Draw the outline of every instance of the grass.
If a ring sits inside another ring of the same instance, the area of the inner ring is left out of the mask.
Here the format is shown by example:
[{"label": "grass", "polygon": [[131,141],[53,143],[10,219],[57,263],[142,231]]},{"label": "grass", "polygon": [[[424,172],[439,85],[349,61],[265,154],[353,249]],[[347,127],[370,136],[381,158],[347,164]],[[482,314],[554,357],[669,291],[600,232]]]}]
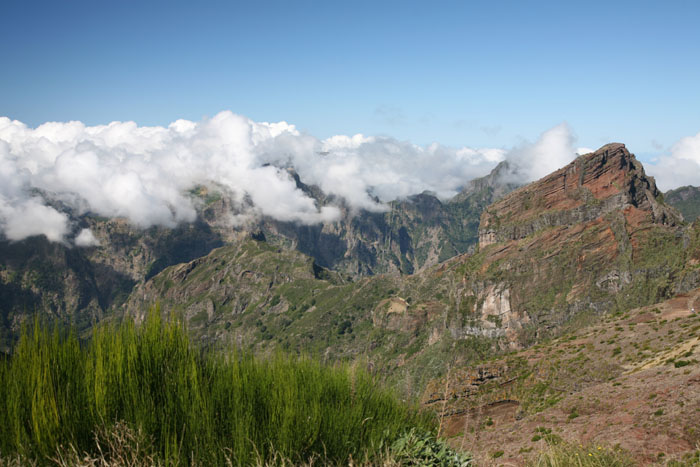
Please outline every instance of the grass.
[{"label": "grass", "polygon": [[591,445],[589,446],[566,444],[561,444],[552,444],[538,456],[536,460],[530,463],[530,467],[631,467],[637,465],[623,450]]},{"label": "grass", "polygon": [[104,433],[118,432],[117,438],[136,439],[151,463],[175,464],[250,465],[285,459],[292,463],[303,463],[315,458],[331,464],[347,463],[348,459],[369,459],[381,455],[388,445],[415,428],[434,434],[434,418],[401,401],[390,391],[379,386],[369,374],[357,366],[327,366],[307,358],[291,358],[278,354],[264,360],[230,351],[227,355],[206,353],[191,345],[181,324],[162,320],[159,310],[151,310],[140,327],[129,321],[116,325],[103,325],[95,328],[90,342],[81,342],[71,331],[50,330],[36,322],[32,332],[25,330],[12,355],[0,361],[0,457],[30,459],[42,464],[72,451],[77,456],[98,456],[110,443]]}]

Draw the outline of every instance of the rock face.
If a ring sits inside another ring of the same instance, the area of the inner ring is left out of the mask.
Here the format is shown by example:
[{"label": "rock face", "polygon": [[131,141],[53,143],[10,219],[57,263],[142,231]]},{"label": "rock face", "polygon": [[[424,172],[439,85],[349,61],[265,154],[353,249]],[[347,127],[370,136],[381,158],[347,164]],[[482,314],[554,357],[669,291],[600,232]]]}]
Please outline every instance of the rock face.
[{"label": "rock face", "polygon": [[677,211],[666,205],[652,178],[646,176],[642,166],[622,144],[613,143],[578,158],[567,166],[531,184],[516,190],[488,207],[482,215],[479,231],[479,254],[459,259],[465,271],[462,287],[463,302],[470,303],[475,320],[490,318],[513,345],[522,344],[555,330],[582,313],[602,313],[661,300],[678,291],[677,284],[685,283],[686,289],[695,285],[694,272],[685,270],[685,249],[691,235]]},{"label": "rock face", "polygon": [[642,165],[627,150],[623,144],[611,143],[590,154],[581,156],[572,163],[536,182],[520,189],[500,201],[493,204],[482,214],[479,232],[479,243],[482,247],[498,242],[519,240],[551,227],[570,226],[591,221],[611,212],[624,209],[644,211],[651,214],[651,222],[672,226],[680,223],[681,219],[677,212],[669,208],[659,201],[661,195],[652,178],[645,176]]}]

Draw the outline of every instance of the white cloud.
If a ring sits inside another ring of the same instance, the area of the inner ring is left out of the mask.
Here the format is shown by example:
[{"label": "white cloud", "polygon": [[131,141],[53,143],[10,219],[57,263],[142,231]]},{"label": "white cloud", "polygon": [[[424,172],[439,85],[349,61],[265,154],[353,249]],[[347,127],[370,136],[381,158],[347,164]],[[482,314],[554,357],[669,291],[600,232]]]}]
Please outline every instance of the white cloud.
[{"label": "white cloud", "polygon": [[[155,225],[172,226],[195,219],[195,206],[186,192],[196,184],[223,186],[239,209],[229,217],[234,225],[262,216],[309,224],[337,220],[341,210],[335,206],[320,207],[298,187],[284,167],[293,167],[305,183],[318,185],[325,192],[343,199],[352,209],[383,210],[385,202],[429,190],[444,199],[455,195],[469,180],[486,174],[499,162],[507,158],[515,164],[521,182],[537,179],[564,165],[574,158],[573,137],[568,126],[563,124],[544,132],[536,142],[522,145],[509,152],[502,149],[452,148],[436,144],[421,146],[387,137],[338,135],[324,140],[299,132],[292,124],[258,122],[226,111],[198,122],[178,120],[165,127],[140,127],[133,122],[117,122],[91,127],[79,122],[49,122],[32,129],[20,122],[0,117],[0,227],[10,239],[43,233],[53,240],[63,240],[69,231],[67,217],[41,202],[37,190],[65,203],[81,213],[90,211],[103,216],[120,216],[141,227]],[[89,241],[87,234],[75,243]]]},{"label": "white cloud", "polygon": [[296,186],[289,173],[279,167],[293,166],[306,183],[319,185],[325,192],[344,198],[352,209],[384,210],[383,202],[428,190],[446,198],[455,194],[469,179],[486,174],[506,153],[500,149],[449,148],[436,144],[424,147],[388,138],[337,135],[323,141],[301,132],[286,122],[260,123],[226,111],[199,122],[178,120],[165,127],[140,127],[133,122],[117,122],[91,127],[79,122],[50,122],[33,129],[20,122],[0,116],[0,225],[6,236],[13,239],[43,233],[53,240],[62,240],[69,230],[67,216],[42,203],[36,190],[55,198],[83,213],[89,211],[106,216],[120,216],[141,227],[156,225],[172,226],[196,218],[194,204],[186,193],[193,185],[213,183],[226,188],[243,211],[230,214],[234,223],[264,215],[286,221],[309,223],[331,221],[339,217],[340,209],[334,206],[320,208]]},{"label": "white cloud", "polygon": [[0,201],[0,216],[3,222],[3,229],[6,236],[9,240],[20,240],[31,236],[43,234],[51,241],[58,242],[63,241],[65,236],[68,232],[68,217],[52,208],[44,205],[40,198],[30,198],[14,204],[7,204],[4,200]]},{"label": "white cloud", "polygon": [[18,122],[12,122],[6,118],[0,118],[0,230],[9,240],[20,240],[29,236],[44,234],[52,241],[62,241],[69,229],[67,216],[44,204],[43,200],[32,193],[31,186],[28,181],[30,172],[19,163],[17,156],[13,154],[13,148],[10,143],[2,139],[2,135],[6,135],[21,130],[25,127]]},{"label": "white cloud", "polygon": [[692,185],[696,186],[700,185],[700,133],[693,136],[684,137],[672,146],[669,154],[661,156],[654,162],[645,166],[647,172],[655,177],[658,186],[660,190],[665,191],[682,186],[688,185]]},{"label": "white cloud", "polygon": [[99,240],[95,237],[91,230],[86,228],[81,230],[81,231],[76,237],[74,241],[76,246],[85,247],[96,246],[100,244]]},{"label": "white cloud", "polygon": [[523,183],[530,182],[541,178],[571,162],[577,156],[573,146],[575,139],[570,128],[566,123],[562,123],[541,134],[537,141],[533,143],[526,143],[510,151],[506,157],[513,164],[514,180]]}]

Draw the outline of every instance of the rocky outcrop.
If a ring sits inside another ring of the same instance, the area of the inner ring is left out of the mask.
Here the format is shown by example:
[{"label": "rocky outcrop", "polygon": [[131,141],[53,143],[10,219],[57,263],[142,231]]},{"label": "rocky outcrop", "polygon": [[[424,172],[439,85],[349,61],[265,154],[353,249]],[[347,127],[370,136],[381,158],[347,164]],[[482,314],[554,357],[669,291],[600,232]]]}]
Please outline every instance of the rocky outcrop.
[{"label": "rocky outcrop", "polygon": [[453,263],[464,275],[456,293],[469,303],[468,325],[453,329],[453,333],[505,338],[506,346],[515,347],[551,334],[582,313],[603,313],[665,299],[682,283],[686,289],[696,284],[694,271],[684,269],[685,259],[691,250],[688,246],[692,236],[676,210],[666,205],[652,178],[646,176],[642,166],[622,144],[613,143],[578,158],[567,166],[531,184],[516,190],[486,208],[481,217],[478,254],[461,257]]},{"label": "rocky outcrop", "polygon": [[[501,364],[497,365],[491,364],[486,364],[462,369],[455,370],[449,377],[448,381],[434,381],[429,384],[424,393],[422,403],[429,406],[459,399],[474,397],[486,388],[491,388],[500,386],[507,382],[508,369],[507,365]],[[444,415],[451,415],[459,412],[460,409],[451,407],[452,411],[444,413]]]},{"label": "rocky outcrop", "polygon": [[519,189],[487,208],[482,215],[479,231],[479,245],[483,247],[494,243],[521,239],[551,227],[570,226],[591,221],[611,212],[629,207],[650,213],[652,222],[671,226],[679,224],[682,220],[677,212],[660,201],[661,195],[653,179],[645,175],[642,166],[623,144],[611,143],[593,153],[581,156],[570,164],[538,181]]}]

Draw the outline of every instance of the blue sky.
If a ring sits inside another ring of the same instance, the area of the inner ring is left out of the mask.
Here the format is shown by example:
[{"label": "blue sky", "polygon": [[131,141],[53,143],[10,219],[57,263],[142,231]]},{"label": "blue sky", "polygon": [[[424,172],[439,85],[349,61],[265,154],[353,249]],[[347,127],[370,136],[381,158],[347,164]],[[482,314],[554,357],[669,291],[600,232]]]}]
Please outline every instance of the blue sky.
[{"label": "blue sky", "polygon": [[322,139],[337,134],[387,135],[425,145],[434,141],[453,146],[511,147],[565,121],[574,129],[580,146],[597,147],[609,141],[620,141],[644,159],[661,154],[681,138],[700,132],[700,1],[647,2],[378,2],[202,2],[44,2],[5,0],[0,15],[0,114],[35,126],[47,121],[79,120],[89,125],[130,120],[142,125],[165,125],[179,118],[198,120],[227,109],[257,121],[287,121]]}]

